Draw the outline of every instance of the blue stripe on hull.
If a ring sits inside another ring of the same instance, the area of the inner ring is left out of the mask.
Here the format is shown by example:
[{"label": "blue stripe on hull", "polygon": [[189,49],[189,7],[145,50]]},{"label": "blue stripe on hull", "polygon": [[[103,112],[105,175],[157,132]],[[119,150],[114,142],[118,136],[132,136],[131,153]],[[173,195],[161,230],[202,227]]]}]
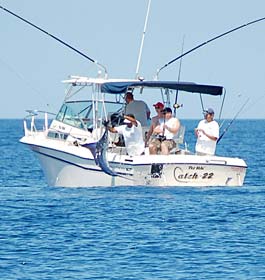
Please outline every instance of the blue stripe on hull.
[{"label": "blue stripe on hull", "polygon": [[[65,154],[88,161],[89,164],[89,161],[94,163],[95,162],[94,159],[90,159],[81,157],[65,152],[54,149],[41,146],[26,144],[30,146],[30,147],[34,152],[53,159],[72,165],[85,170],[88,170],[100,172],[106,174],[102,169],[92,168],[85,167],[83,166],[61,158],[59,158],[55,156],[41,152],[34,148],[40,148],[54,151]],[[117,174],[121,175],[132,176],[132,174],[125,173],[121,172],[117,172]]]},{"label": "blue stripe on hull", "polygon": [[[62,151],[59,151],[55,149],[37,145],[29,144],[25,144],[27,145],[31,146],[30,147],[34,152],[42,154],[48,157],[50,157],[67,163],[84,169],[89,170],[97,171],[105,173],[102,170],[84,167],[80,165],[76,164],[72,162],[67,161],[60,158],[43,153],[40,152],[34,149],[34,147],[38,148],[42,148],[58,152],[69,155],[85,160],[92,161],[94,162],[94,159],[90,159],[74,155],[70,153]],[[199,165],[203,166],[210,165],[207,163],[201,163],[195,162],[191,162],[189,163],[162,163],[160,164],[173,165],[175,164],[180,165],[187,165],[185,164],[194,165]],[[233,165],[225,165],[214,163],[209,164],[212,166],[237,167],[247,169],[247,166]],[[133,166],[132,167],[141,165],[142,166],[148,166],[154,164],[158,164],[155,162],[151,163],[141,164],[137,164],[129,163],[129,166]],[[126,173],[118,172],[118,174],[131,176],[131,174]],[[117,162],[116,162],[111,161],[108,163],[117,164]]]}]

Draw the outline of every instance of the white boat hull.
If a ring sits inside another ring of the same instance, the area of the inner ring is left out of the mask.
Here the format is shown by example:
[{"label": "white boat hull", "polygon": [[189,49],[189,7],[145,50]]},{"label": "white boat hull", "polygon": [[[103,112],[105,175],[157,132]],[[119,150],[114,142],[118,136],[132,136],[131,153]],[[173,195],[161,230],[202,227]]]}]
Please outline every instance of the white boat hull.
[{"label": "white boat hull", "polygon": [[111,169],[118,173],[118,176],[111,176],[105,173],[100,167],[96,165],[93,157],[88,149],[81,147],[77,147],[64,145],[63,148],[59,144],[60,141],[50,141],[50,145],[37,144],[34,139],[30,139],[22,138],[21,142],[29,145],[31,149],[35,152],[39,160],[45,175],[48,185],[55,186],[71,187],[118,186],[134,186],[138,185],[175,187],[176,186],[195,186],[199,187],[206,186],[242,186],[244,181],[247,166],[243,160],[238,158],[234,158],[211,156],[202,156],[181,154],[164,156],[160,155],[146,155],[134,157],[133,158],[126,155],[119,155],[109,152],[107,156]]}]

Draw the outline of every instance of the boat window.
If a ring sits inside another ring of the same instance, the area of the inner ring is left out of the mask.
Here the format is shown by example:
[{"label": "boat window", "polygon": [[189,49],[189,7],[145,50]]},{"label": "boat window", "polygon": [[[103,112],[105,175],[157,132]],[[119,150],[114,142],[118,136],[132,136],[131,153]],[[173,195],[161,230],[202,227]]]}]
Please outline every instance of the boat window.
[{"label": "boat window", "polygon": [[63,104],[60,110],[57,115],[56,120],[57,120],[69,125],[80,128],[84,128],[80,116],[78,115],[78,111],[80,111],[80,110],[79,106],[82,105],[78,102],[79,103],[67,103]]},{"label": "boat window", "polygon": [[[96,121],[99,126],[105,118],[105,112],[108,117],[111,113],[118,112],[122,109],[122,103],[112,102],[104,102],[104,107],[102,101],[97,103],[93,106],[93,101],[70,101],[63,104],[56,117],[56,120],[60,121],[64,123],[78,128],[85,129],[92,129]],[[93,120],[95,115],[97,121]],[[92,113],[94,108],[94,114]]]},{"label": "boat window", "polygon": [[63,140],[61,139],[66,140],[69,134],[62,133],[51,131],[49,131],[47,136],[50,138],[58,139]]}]

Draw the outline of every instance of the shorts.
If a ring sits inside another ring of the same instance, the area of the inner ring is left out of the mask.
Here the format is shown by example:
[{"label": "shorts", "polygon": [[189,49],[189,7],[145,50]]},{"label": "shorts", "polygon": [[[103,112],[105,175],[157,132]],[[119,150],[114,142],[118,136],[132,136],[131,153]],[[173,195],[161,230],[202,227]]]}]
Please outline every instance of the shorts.
[{"label": "shorts", "polygon": [[168,139],[162,142],[167,146],[169,151],[176,147],[176,142],[175,141],[171,139]]},{"label": "shorts", "polygon": [[172,139],[167,139],[163,141],[162,141],[156,138],[155,138],[151,140],[150,144],[154,145],[154,147],[155,145],[157,150],[161,150],[161,143],[163,142],[164,144],[165,145],[166,145],[169,151],[176,147],[176,144],[174,140]]}]

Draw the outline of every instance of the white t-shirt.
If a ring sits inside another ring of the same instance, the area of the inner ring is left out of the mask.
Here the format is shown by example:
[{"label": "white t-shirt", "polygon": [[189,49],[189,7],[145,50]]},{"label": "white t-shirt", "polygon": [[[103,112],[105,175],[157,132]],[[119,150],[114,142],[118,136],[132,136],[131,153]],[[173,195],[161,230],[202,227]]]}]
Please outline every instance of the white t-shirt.
[{"label": "white t-shirt", "polygon": [[142,131],[142,127],[139,121],[137,121],[137,128],[134,124],[132,127],[128,127],[127,125],[123,125],[116,127],[115,128],[117,132],[123,135],[125,143],[126,148],[128,155],[133,156],[141,155],[144,151],[145,147],[143,139]]},{"label": "white t-shirt", "polygon": [[[196,146],[195,148],[196,152],[212,155],[214,155],[215,154],[216,144],[217,141],[212,140],[205,135],[204,133],[200,132],[198,132],[198,136]],[[201,120],[199,123],[197,128],[200,129],[204,130],[206,133],[217,138],[219,138],[219,126],[217,122],[213,120],[214,121],[209,122],[206,120]]]},{"label": "white t-shirt", "polygon": [[134,100],[125,106],[125,115],[132,114],[135,116],[136,120],[138,120],[141,124],[143,126],[148,126],[147,113],[147,112],[151,112],[150,111],[147,105],[144,101],[138,100]]},{"label": "white t-shirt", "polygon": [[[160,124],[160,128],[163,129],[164,124],[170,128],[173,128],[178,120],[176,118],[172,117],[170,119],[166,119],[165,122],[163,118],[161,119],[159,119]],[[166,138],[167,139],[173,139],[175,135],[175,134],[166,129],[164,131],[164,135]]]}]

